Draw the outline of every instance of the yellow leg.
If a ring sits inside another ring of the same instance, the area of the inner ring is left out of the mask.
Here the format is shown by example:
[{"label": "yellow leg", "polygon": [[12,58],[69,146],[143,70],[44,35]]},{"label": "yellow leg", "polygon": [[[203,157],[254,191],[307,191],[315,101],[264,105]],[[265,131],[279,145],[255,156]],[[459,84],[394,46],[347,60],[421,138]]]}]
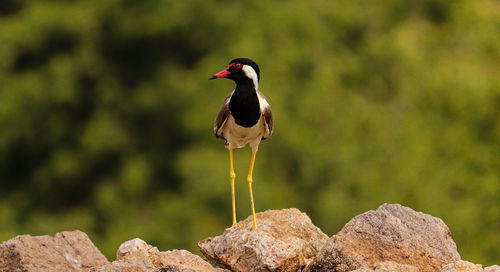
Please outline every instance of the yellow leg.
[{"label": "yellow leg", "polygon": [[235,192],[234,183],[236,175],[235,174],[233,164],[233,150],[231,149],[229,149],[230,155],[230,181],[231,185],[232,203],[232,209],[233,221],[232,226],[235,226],[237,222],[236,219],[235,197]]},{"label": "yellow leg", "polygon": [[252,230],[257,230],[257,226],[255,212],[253,197],[252,189],[253,175],[253,170],[255,161],[256,153],[253,153],[250,168],[249,173],[247,179],[247,181],[249,189],[251,204],[252,215],[253,221],[253,226]]}]

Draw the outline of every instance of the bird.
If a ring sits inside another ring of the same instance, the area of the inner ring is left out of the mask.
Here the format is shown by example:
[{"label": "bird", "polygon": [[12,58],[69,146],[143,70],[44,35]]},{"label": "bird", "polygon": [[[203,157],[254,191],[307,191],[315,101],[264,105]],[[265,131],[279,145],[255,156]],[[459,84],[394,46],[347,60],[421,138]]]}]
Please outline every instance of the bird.
[{"label": "bird", "polygon": [[234,171],[233,162],[233,150],[239,148],[245,147],[247,144],[251,147],[252,155],[247,181],[250,197],[253,223],[252,230],[257,230],[257,222],[255,212],[252,188],[254,164],[259,145],[261,141],[268,138],[272,135],[274,127],[273,117],[269,103],[263,93],[259,91],[260,71],[259,66],[252,60],[248,58],[237,58],[230,61],[227,68],[209,77],[209,80],[220,78],[225,78],[233,80],[236,84],[235,88],[225,99],[216,117],[214,124],[214,132],[216,137],[225,140],[225,147],[229,150],[230,168],[230,178],[232,201],[232,212],[233,222],[231,227],[236,225],[236,216],[234,182],[236,175]]}]

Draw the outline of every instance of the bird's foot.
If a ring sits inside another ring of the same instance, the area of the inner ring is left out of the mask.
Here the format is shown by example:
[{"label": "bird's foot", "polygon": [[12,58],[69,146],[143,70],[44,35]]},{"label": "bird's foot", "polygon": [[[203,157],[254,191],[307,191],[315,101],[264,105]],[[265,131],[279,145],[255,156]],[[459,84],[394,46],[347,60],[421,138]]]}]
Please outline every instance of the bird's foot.
[{"label": "bird's foot", "polygon": [[224,230],[229,230],[236,226],[236,223],[234,223],[229,227]]},{"label": "bird's foot", "polygon": [[256,225],[257,224],[254,224],[251,229],[251,231],[258,231],[258,229]]}]

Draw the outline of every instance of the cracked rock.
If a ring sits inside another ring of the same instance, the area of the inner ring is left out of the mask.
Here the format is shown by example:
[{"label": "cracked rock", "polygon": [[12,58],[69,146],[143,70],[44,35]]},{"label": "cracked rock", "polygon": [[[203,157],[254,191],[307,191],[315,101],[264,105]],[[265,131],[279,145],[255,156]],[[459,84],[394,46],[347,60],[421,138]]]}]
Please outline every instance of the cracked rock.
[{"label": "cracked rock", "polygon": [[252,223],[251,217],[224,231],[222,235],[200,241],[198,246],[207,259],[213,266],[225,268],[235,271],[299,271],[311,261],[328,238],[320,229],[313,225],[309,217],[295,208],[280,210],[269,210],[257,214],[258,231],[251,231]]},{"label": "cracked rock", "polygon": [[363,269],[377,270],[377,266],[384,262],[391,262],[401,265],[408,265],[408,269],[403,271],[414,271],[412,267],[416,267],[420,271],[438,271],[444,265],[460,260],[456,245],[451,236],[451,232],[441,219],[425,214],[397,204],[383,204],[377,210],[373,210],[357,216],[347,223],[339,233],[331,237],[311,264],[307,267],[306,271],[347,271]]},{"label": "cracked rock", "polygon": [[198,256],[191,253],[185,250],[172,250],[161,252],[155,247],[148,244],[140,239],[136,238],[123,243],[119,248],[117,252],[117,259],[112,263],[94,270],[91,272],[178,272],[222,272],[225,270],[214,268]]},{"label": "cracked rock", "polygon": [[90,240],[86,234],[80,231],[69,231],[58,233],[53,237],[47,235],[41,236],[20,235],[12,239],[0,244],[0,272],[22,272],[26,271],[33,272],[75,272],[88,271],[89,268],[109,264],[108,261],[94,245]]}]

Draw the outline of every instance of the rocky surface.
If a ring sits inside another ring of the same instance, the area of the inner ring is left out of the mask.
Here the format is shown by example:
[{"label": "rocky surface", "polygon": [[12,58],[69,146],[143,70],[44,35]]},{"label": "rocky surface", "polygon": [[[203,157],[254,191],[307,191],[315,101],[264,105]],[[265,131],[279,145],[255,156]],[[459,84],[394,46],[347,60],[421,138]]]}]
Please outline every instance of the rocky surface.
[{"label": "rocky surface", "polygon": [[138,238],[123,243],[117,251],[116,260],[110,263],[93,244],[85,233],[78,231],[62,232],[53,236],[39,236],[21,235],[0,244],[0,272],[213,272],[246,271],[344,271],[367,272],[423,272],[427,271],[450,272],[500,272],[500,266],[495,265],[484,268],[480,265],[461,260],[448,228],[441,219],[430,216],[396,204],[384,204],[374,211],[370,211],[355,217],[338,233],[329,238],[314,226],[308,216],[296,209],[288,209],[277,211],[268,211],[257,214],[259,231],[251,231],[251,218],[242,221],[232,228],[226,229],[222,235],[200,241],[198,245],[206,260],[185,250],[161,251]]},{"label": "rocky surface", "polygon": [[75,272],[86,271],[90,268],[109,264],[108,261],[94,245],[85,233],[79,231],[63,232],[57,234],[53,237],[49,236],[36,236],[24,235],[18,236],[0,245],[0,272],[22,272],[27,271],[31,272],[52,271],[56,271]]},{"label": "rocky surface", "polygon": [[349,271],[364,268],[370,269],[374,268],[380,263],[390,261],[398,264],[414,266],[421,271],[436,271],[447,264],[461,259],[449,229],[442,220],[397,204],[384,204],[374,211],[370,211],[357,216],[347,223],[339,233],[331,237],[315,259],[308,267],[306,271]]},{"label": "rocky surface", "polygon": [[409,265],[396,263],[391,261],[386,261],[388,262],[381,262],[370,268],[364,267],[354,270],[352,271],[355,272],[392,272],[396,271],[403,272],[419,272],[419,270],[417,267]]},{"label": "rocky surface", "polygon": [[486,267],[484,270],[484,272],[500,272],[500,266],[498,265],[494,265],[492,266]]},{"label": "rocky surface", "polygon": [[118,248],[116,260],[110,264],[96,268],[92,271],[99,272],[151,272],[155,271],[164,272],[222,272],[226,270],[214,268],[208,263],[199,257],[185,250],[172,250],[164,252],[160,252],[157,248],[150,245],[140,239],[136,238],[124,243]]},{"label": "rocky surface", "polygon": [[299,271],[309,263],[328,239],[328,238],[320,229],[313,225],[309,217],[305,214],[296,209],[286,209],[278,211],[273,210],[257,213],[258,231],[251,231],[252,223],[251,217],[226,230],[222,235],[212,238],[208,238],[198,243],[198,247],[212,265],[229,269],[233,271],[249,271],[250,266],[252,271]]},{"label": "rocky surface", "polygon": [[482,266],[478,264],[475,264],[465,261],[460,260],[446,265],[441,268],[440,272],[452,272],[459,271],[476,272],[480,272],[484,271],[482,268]]}]

